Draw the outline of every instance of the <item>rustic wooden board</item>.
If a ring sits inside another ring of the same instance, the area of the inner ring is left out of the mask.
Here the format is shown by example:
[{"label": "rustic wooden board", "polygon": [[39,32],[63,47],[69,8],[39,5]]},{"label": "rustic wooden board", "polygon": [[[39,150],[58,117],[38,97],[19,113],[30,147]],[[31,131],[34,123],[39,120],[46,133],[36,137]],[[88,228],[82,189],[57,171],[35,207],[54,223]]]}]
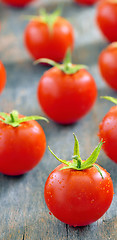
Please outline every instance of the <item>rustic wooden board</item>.
[{"label": "rustic wooden board", "polygon": [[[116,208],[117,204],[117,165],[108,159],[102,151],[97,162],[109,171],[113,180],[115,193],[112,205],[105,215],[99,220],[89,226],[77,228],[70,227],[54,218],[49,212],[44,201],[43,191],[45,182],[49,173],[59,164],[47,150],[40,164],[33,170],[24,176],[16,177],[8,177],[0,174],[0,221],[1,225],[0,230],[0,240],[49,240],[60,239],[64,240],[68,239],[90,240],[117,240],[117,212]],[[93,109],[89,114],[76,124],[69,126],[62,126],[50,121],[49,125],[42,122],[41,124],[46,134],[47,142],[57,155],[66,159],[70,159],[72,155],[74,142],[72,133],[75,132],[79,139],[82,158],[86,158],[98,143],[98,139],[97,135],[99,122],[112,105],[111,103],[99,99],[99,95],[110,95],[116,97],[116,93],[107,87],[100,77],[97,65],[97,59],[100,52],[107,44],[98,30],[94,21],[95,7],[81,7],[66,0],[64,3],[63,16],[69,19],[73,25],[75,30],[75,50],[73,56],[73,63],[81,62],[80,63],[89,65],[89,70],[95,78],[98,88],[98,99]],[[32,61],[23,44],[23,32],[27,22],[22,19],[22,16],[26,14],[33,14],[37,11],[39,7],[44,6],[49,10],[54,9],[61,1],[48,1],[40,0],[35,4],[23,10],[15,9],[0,5],[0,21],[2,25],[2,29],[0,35],[0,59],[4,62],[7,72],[7,84],[3,93],[0,97],[0,111],[10,111],[15,108],[21,113],[25,115],[39,114],[44,115],[40,107],[37,102],[36,93],[37,85],[40,78],[47,68],[43,66],[33,66]]]}]

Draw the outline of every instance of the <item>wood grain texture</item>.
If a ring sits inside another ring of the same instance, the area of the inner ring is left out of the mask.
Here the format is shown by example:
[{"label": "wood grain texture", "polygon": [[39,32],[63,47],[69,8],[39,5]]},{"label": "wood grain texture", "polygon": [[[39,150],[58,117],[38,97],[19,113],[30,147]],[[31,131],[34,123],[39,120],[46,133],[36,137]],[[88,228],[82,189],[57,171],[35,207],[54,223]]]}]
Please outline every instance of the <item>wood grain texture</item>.
[{"label": "wood grain texture", "polygon": [[[49,174],[58,164],[58,163],[50,154],[47,150],[40,164],[30,172],[23,176],[17,177],[8,177],[0,174],[0,240],[61,240],[101,240],[117,240],[117,181],[117,165],[109,160],[102,151],[97,162],[109,171],[113,180],[115,193],[112,205],[105,215],[99,220],[89,226],[78,228],[74,228],[62,223],[50,215],[45,203],[43,194],[45,182]],[[49,68],[42,66],[33,66],[32,61],[25,48],[23,42],[23,32],[27,23],[21,17],[26,14],[34,14],[40,6],[45,6],[49,11],[57,6],[61,1],[48,1],[40,0],[35,4],[23,10],[13,9],[1,4],[0,7],[0,20],[2,28],[0,34],[0,58],[5,65],[7,72],[7,84],[3,93],[0,97],[0,111],[4,111],[8,112],[16,108],[21,114],[28,115],[37,114],[44,115],[40,107],[37,102],[36,93],[38,81],[44,72]],[[75,50],[73,54],[73,62],[76,63],[78,62],[89,65],[89,70],[95,78],[98,88],[98,96],[105,95],[117,96],[116,92],[114,92],[107,87],[100,77],[97,65],[97,59],[100,52],[107,44],[100,34],[94,23],[95,7],[81,7],[66,0],[64,2],[65,6],[63,10],[63,16],[69,19],[73,25],[75,30]],[[87,158],[98,142],[97,132],[99,124],[104,115],[113,104],[99,99],[99,96],[93,109],[89,114],[76,124],[69,126],[62,126],[50,121],[49,125],[43,122],[41,124],[46,134],[47,141],[47,145],[50,145],[56,154],[63,158],[70,160],[73,153],[73,147],[74,141],[72,133],[75,132],[79,139],[82,158]]]}]

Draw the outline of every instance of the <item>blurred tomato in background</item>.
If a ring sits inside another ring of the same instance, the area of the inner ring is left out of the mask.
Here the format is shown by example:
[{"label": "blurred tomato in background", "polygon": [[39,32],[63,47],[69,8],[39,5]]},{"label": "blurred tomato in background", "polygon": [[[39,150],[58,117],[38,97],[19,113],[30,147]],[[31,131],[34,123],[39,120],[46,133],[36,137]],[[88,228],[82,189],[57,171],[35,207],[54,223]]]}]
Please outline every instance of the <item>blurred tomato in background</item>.
[{"label": "blurred tomato in background", "polygon": [[74,0],[76,3],[86,5],[92,5],[99,1],[100,0]]},{"label": "blurred tomato in background", "polygon": [[11,6],[18,7],[24,7],[33,1],[36,1],[34,0],[2,0],[2,2]]}]

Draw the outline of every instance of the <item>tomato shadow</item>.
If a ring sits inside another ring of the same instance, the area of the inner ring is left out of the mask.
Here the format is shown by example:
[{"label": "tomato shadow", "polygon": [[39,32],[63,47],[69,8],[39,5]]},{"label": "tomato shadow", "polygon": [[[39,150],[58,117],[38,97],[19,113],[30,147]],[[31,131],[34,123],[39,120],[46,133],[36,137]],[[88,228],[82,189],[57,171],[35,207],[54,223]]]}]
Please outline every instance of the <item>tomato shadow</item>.
[{"label": "tomato shadow", "polygon": [[63,128],[67,128],[71,126],[72,128],[72,126],[76,126],[80,120],[72,123],[65,123],[67,124],[63,123],[58,123],[51,120],[54,124],[55,122],[55,125],[59,125],[58,126]]},{"label": "tomato shadow", "polygon": [[90,225],[82,226],[74,226],[66,225],[67,232],[69,228],[71,232],[72,231],[81,231],[81,232],[88,228],[89,226],[90,228]]},{"label": "tomato shadow", "polygon": [[12,186],[13,187],[17,188],[15,187],[19,185],[24,182],[25,182],[26,177],[27,179],[27,174],[28,173],[17,176],[11,176],[0,173],[0,197],[1,201],[3,196],[3,199],[6,194],[7,194],[7,190],[9,193],[11,188],[12,190]]},{"label": "tomato shadow", "polygon": [[67,232],[69,237],[72,236],[73,236],[75,240],[76,238],[74,237],[78,237],[78,239],[93,239],[98,240],[102,238],[102,232],[103,234],[103,239],[110,239],[110,236],[113,236],[113,239],[116,239],[116,230],[115,226],[116,224],[117,218],[113,212],[113,217],[109,218],[106,219],[106,215],[105,215],[100,219],[96,222],[86,226],[80,227],[72,227],[68,226]]},{"label": "tomato shadow", "polygon": [[9,179],[16,180],[20,180],[24,178],[25,178],[25,176],[27,173],[19,175],[14,176],[16,175],[14,175],[10,176],[12,175],[8,175],[0,173],[0,177],[1,179],[1,174],[4,179],[8,179],[9,181]]}]

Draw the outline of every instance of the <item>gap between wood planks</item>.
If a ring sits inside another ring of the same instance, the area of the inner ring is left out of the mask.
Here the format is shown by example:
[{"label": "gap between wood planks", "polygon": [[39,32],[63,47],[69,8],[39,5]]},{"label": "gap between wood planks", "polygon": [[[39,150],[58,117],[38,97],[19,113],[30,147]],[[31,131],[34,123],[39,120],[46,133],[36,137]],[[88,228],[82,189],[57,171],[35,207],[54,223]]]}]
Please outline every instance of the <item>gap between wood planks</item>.
[{"label": "gap between wood planks", "polygon": [[25,240],[25,234],[24,232],[22,240]]},{"label": "gap between wood planks", "polygon": [[66,223],[66,228],[67,236],[67,240],[68,240],[68,225]]}]

